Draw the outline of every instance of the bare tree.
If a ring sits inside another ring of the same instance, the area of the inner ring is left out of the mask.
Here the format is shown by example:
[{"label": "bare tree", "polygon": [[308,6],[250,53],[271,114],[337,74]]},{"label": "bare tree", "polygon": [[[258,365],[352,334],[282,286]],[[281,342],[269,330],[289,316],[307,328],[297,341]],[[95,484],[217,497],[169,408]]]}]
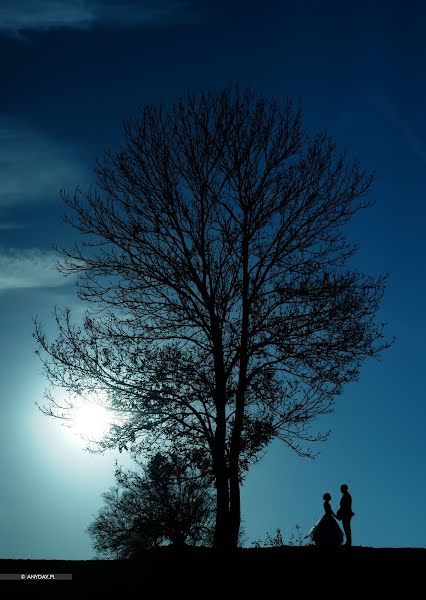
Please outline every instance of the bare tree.
[{"label": "bare tree", "polygon": [[186,544],[197,545],[201,543],[208,544],[212,538],[214,518],[214,499],[211,478],[206,477],[194,468],[188,466],[176,454],[164,455],[158,453],[150,460],[145,468],[134,471],[118,468],[115,473],[117,485],[106,492],[103,497],[105,503],[88,529],[96,550],[101,554],[121,559],[136,557],[141,550],[157,547],[166,543],[171,543],[178,548]]},{"label": "bare tree", "polygon": [[[240,524],[240,485],[245,471],[272,439],[279,438],[302,456],[312,453],[305,443],[327,437],[309,432],[314,418],[330,411],[344,384],[356,380],[362,363],[390,345],[383,338],[383,325],[374,323],[386,277],[371,278],[346,267],[356,248],[348,243],[341,229],[357,211],[370,205],[364,198],[373,177],[339,153],[324,132],[310,136],[301,129],[301,111],[288,100],[283,104],[234,87],[216,93],[190,94],[167,110],[148,107],[125,125],[125,146],[115,153],[107,152],[96,168],[97,188],[63,195],[70,210],[68,220],[87,240],[72,250],[63,250],[62,271],[79,275],[78,293],[91,307],[82,326],[73,324],[69,310],[55,311],[59,337],[51,343],[37,323],[35,334],[50,381],[77,396],[98,389],[106,391],[110,407],[128,418],[113,428],[105,444],[136,448],[179,440],[181,449],[209,464],[215,480],[217,499],[215,543],[221,549],[236,546]],[[45,408],[47,413],[59,414],[53,402]]]}]

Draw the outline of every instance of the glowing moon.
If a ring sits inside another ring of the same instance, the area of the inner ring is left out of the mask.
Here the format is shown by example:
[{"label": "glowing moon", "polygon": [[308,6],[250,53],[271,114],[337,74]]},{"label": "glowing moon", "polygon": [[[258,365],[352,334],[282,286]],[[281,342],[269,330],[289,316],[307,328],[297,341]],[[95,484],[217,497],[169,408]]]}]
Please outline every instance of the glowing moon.
[{"label": "glowing moon", "polygon": [[111,417],[108,411],[102,406],[95,404],[88,404],[76,409],[75,415],[72,421],[71,430],[78,436],[88,440],[99,441],[103,438],[108,431],[111,425]]}]

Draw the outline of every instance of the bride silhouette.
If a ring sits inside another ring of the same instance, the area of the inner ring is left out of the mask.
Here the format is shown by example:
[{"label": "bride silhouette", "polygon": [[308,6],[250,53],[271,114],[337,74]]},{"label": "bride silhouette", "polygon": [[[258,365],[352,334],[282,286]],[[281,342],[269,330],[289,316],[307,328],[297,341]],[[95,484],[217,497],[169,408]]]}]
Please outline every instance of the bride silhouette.
[{"label": "bride silhouette", "polygon": [[323,495],[324,503],[324,514],[321,518],[311,529],[306,537],[310,537],[316,546],[340,546],[343,542],[343,533],[336,519],[336,516],[332,509],[330,504],[331,496],[328,492]]}]

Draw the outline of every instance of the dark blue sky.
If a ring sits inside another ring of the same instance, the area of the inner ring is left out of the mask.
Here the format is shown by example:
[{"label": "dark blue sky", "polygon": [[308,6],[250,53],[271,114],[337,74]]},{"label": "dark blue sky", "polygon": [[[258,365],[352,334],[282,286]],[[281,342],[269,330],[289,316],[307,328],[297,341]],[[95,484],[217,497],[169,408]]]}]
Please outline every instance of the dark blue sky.
[{"label": "dark blue sky", "polygon": [[328,490],[338,504],[340,483],[347,482],[354,499],[353,543],[368,546],[424,546],[426,538],[424,465],[426,445],[424,430],[426,412],[423,376],[425,327],[424,301],[426,290],[424,240],[426,148],[426,101],[424,28],[426,9],[422,1],[265,1],[84,0],[0,0],[0,12],[0,319],[2,336],[0,347],[1,392],[0,401],[0,558],[90,558],[93,554],[85,530],[101,503],[100,495],[112,483],[115,455],[94,456],[84,452],[70,433],[38,413],[34,405],[46,384],[34,353],[31,318],[37,313],[46,319],[53,304],[75,304],[73,288],[56,273],[53,242],[70,243],[75,235],[63,223],[58,189],[90,184],[95,157],[121,143],[121,122],[146,103],[169,103],[188,90],[217,89],[235,80],[265,94],[302,101],[305,126],[311,131],[326,127],[339,146],[376,171],[376,181],[370,195],[376,206],[360,214],[349,228],[349,236],[361,244],[354,266],[373,275],[389,271],[390,280],[379,318],[388,323],[388,333],[398,341],[379,361],[366,364],[359,382],[346,388],[333,413],[318,424],[333,433],[315,461],[298,458],[276,443],[249,476],[242,495],[247,544],[280,526],[286,539],[297,522],[305,532],[322,513],[322,494]]}]

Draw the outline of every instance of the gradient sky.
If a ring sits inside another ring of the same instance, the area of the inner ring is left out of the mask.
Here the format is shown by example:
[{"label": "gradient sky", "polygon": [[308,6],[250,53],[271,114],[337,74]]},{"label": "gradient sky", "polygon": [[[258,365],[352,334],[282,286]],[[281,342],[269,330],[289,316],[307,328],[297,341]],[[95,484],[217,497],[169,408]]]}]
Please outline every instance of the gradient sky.
[{"label": "gradient sky", "polygon": [[387,333],[398,341],[379,361],[366,363],[358,383],[351,384],[337,401],[335,413],[320,420],[318,428],[333,430],[328,442],[319,446],[320,455],[314,461],[300,458],[280,444],[273,444],[262,461],[251,470],[243,490],[243,514],[247,545],[280,527],[287,542],[295,523],[306,533],[322,513],[322,493],[330,491],[334,508],[338,505],[340,483],[347,483],[353,496],[353,537],[355,546],[426,546],[425,496],[426,415],[424,373],[426,322],[424,300],[426,293],[424,238],[426,153],[425,4],[420,0],[297,1],[203,0],[0,0],[0,336],[0,558],[84,559],[95,556],[85,530],[102,503],[100,496],[113,482],[115,453],[97,457],[82,450],[81,443],[59,424],[41,415],[33,404],[41,399],[45,384],[32,339],[32,317],[37,314],[47,321],[53,305],[75,304],[74,288],[57,274],[52,242],[71,243],[76,234],[64,225],[58,189],[90,184],[95,157],[121,143],[121,122],[146,103],[168,103],[190,90],[219,89],[233,80],[267,94],[302,101],[305,125],[311,132],[325,127],[338,145],[376,171],[376,181],[370,195],[376,206],[359,214],[349,227],[349,236],[361,245],[353,265],[370,274],[389,272],[390,280],[378,319],[388,323]]}]

